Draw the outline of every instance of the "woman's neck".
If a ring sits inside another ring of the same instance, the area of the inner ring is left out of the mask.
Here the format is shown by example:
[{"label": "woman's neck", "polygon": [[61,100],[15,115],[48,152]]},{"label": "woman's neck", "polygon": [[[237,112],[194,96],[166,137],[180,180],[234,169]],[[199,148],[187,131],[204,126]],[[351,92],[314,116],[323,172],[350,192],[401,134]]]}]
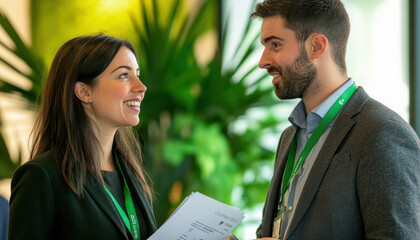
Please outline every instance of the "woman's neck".
[{"label": "woman's neck", "polygon": [[114,137],[114,135],[104,136],[103,135],[98,137],[99,142],[101,146],[102,151],[99,155],[101,167],[101,170],[112,171],[116,170],[115,163],[113,156],[112,149]]}]

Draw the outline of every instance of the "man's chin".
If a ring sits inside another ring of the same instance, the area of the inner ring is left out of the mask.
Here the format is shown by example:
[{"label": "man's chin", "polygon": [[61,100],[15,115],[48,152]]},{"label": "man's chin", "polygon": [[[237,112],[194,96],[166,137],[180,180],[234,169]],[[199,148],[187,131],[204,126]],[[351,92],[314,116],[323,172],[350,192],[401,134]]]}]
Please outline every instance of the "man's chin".
[{"label": "man's chin", "polygon": [[281,91],[277,91],[276,89],[275,93],[278,98],[282,100],[283,100],[292,99],[290,98],[282,92]]},{"label": "man's chin", "polygon": [[281,89],[276,86],[275,89],[275,93],[278,98],[282,100],[288,100],[292,99],[301,98],[300,96],[296,96],[288,92],[283,89]]}]

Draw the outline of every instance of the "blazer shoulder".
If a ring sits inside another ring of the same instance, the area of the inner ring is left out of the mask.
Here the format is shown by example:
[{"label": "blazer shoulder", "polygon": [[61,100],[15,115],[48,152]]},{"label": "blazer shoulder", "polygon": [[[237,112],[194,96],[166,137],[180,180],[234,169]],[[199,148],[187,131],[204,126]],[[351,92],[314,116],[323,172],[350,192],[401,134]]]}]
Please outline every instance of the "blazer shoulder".
[{"label": "blazer shoulder", "polygon": [[411,136],[418,139],[417,135],[414,130],[409,124],[408,122],[404,120],[401,116],[394,111],[387,107],[381,103],[373,99],[369,99],[363,107],[360,113],[354,118],[356,122],[363,123],[366,128],[369,127],[378,131],[385,129],[392,128],[399,129],[401,135]]},{"label": "blazer shoulder", "polygon": [[360,127],[356,128],[362,130],[364,134],[373,133],[387,129],[391,126],[396,126],[404,132],[416,138],[416,134],[412,127],[399,115],[397,113],[378,101],[372,98],[366,93],[362,87],[360,87],[355,93],[348,103],[348,104],[338,118],[345,121],[350,120]]},{"label": "blazer shoulder", "polygon": [[42,165],[48,166],[49,165],[54,165],[53,161],[53,157],[50,151],[47,151],[37,156],[29,161],[27,162],[36,162]]},{"label": "blazer shoulder", "polygon": [[28,174],[28,172],[33,172],[31,173],[38,172],[38,174],[41,174],[46,175],[51,179],[57,179],[61,178],[58,170],[55,164],[52,156],[50,152],[45,152],[34,158],[28,161],[22,165],[17,168],[14,173],[13,176],[12,183],[14,179],[19,178],[23,174]]},{"label": "blazer shoulder", "polygon": [[366,93],[362,87],[359,88],[354,95],[349,101],[347,110],[345,110],[346,114],[354,114],[353,119],[358,120],[369,121],[377,123],[391,121],[404,123],[404,125],[408,123],[404,119],[394,111],[389,108],[380,102],[372,98]]}]

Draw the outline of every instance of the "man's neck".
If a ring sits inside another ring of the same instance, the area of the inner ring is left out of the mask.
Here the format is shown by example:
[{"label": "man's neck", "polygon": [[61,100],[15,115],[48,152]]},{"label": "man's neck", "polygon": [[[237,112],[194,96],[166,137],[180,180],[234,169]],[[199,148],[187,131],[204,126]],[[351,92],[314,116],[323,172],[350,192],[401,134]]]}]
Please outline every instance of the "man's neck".
[{"label": "man's neck", "polygon": [[348,81],[348,76],[342,76],[339,78],[335,78],[323,79],[323,81],[318,79],[311,85],[309,90],[305,94],[302,98],[303,103],[304,103],[307,115],[323,102],[337,90],[344,84]]}]

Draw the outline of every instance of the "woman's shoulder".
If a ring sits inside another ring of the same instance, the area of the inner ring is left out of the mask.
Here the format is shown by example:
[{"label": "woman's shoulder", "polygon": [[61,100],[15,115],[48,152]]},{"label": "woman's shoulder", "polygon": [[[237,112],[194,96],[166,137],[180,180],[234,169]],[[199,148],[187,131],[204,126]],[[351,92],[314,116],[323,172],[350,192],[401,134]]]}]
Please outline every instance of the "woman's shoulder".
[{"label": "woman's shoulder", "polygon": [[38,173],[37,175],[41,174],[42,175],[47,175],[51,178],[52,177],[58,177],[59,175],[58,169],[57,169],[53,160],[52,154],[48,151],[43,153],[28,161],[16,169],[14,176],[22,174],[26,174],[31,173],[33,174]]},{"label": "woman's shoulder", "polygon": [[53,161],[53,157],[50,151],[47,151],[39,155],[27,162],[28,163],[34,162],[35,163],[45,166],[54,165]]}]

